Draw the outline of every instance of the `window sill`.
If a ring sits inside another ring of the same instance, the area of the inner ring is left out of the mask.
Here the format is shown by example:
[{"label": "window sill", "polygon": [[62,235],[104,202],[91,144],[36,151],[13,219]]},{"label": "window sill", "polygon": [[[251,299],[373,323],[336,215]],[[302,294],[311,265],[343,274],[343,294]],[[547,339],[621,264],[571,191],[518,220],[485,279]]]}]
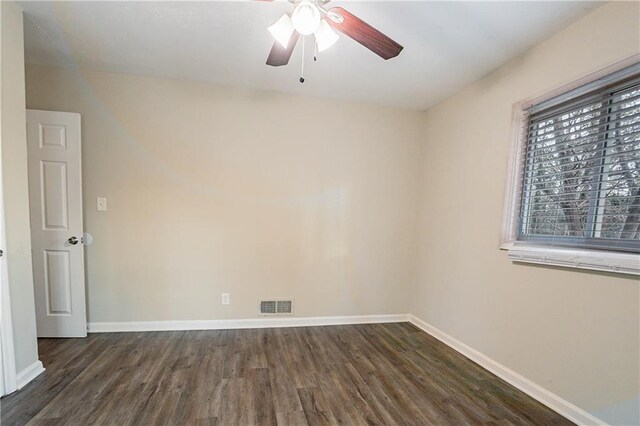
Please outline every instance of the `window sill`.
[{"label": "window sill", "polygon": [[522,262],[566,267],[619,273],[636,275],[640,275],[640,255],[634,254],[620,253],[590,250],[559,249],[555,248],[537,246],[509,245],[504,249],[508,250],[508,258],[515,262]]}]

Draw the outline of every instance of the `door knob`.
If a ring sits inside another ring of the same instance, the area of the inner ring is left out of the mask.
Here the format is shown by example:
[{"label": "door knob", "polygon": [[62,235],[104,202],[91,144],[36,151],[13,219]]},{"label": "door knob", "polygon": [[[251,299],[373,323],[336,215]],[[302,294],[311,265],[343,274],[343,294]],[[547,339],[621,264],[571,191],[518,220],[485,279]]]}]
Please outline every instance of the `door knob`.
[{"label": "door knob", "polygon": [[68,243],[72,245],[76,245],[79,241],[77,237],[73,236],[67,240]]}]

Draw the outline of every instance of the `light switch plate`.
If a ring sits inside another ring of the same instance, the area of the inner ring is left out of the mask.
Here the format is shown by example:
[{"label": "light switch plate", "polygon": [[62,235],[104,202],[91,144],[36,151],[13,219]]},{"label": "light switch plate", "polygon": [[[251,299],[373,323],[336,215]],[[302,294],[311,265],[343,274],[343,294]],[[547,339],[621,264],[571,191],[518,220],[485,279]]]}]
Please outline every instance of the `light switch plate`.
[{"label": "light switch plate", "polygon": [[229,305],[230,303],[229,293],[222,293],[221,295],[221,299],[222,305]]},{"label": "light switch plate", "polygon": [[106,197],[98,197],[97,200],[97,211],[107,211],[107,201]]}]

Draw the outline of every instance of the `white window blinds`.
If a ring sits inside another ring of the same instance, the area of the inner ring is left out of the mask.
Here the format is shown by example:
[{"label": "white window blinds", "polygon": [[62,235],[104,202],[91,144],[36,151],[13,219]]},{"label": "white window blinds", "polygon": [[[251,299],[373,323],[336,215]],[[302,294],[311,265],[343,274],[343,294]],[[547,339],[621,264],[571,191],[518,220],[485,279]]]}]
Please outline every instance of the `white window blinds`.
[{"label": "white window blinds", "polygon": [[522,194],[518,230],[518,240],[561,246],[606,249],[619,251],[640,252],[640,74],[635,66],[588,87],[581,88],[536,106],[530,108],[524,156]]}]

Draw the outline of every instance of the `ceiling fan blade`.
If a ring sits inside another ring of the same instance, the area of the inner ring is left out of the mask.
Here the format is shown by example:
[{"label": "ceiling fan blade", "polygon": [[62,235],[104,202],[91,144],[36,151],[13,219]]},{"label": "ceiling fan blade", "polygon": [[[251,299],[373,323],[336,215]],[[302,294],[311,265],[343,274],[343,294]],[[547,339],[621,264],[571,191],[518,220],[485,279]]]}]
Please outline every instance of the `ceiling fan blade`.
[{"label": "ceiling fan blade", "polygon": [[[330,13],[326,20],[332,27],[348,36],[386,60],[397,56],[403,50],[402,46],[351,13],[340,7],[329,8]],[[344,19],[339,23],[334,21],[330,15],[334,13],[339,15]]]},{"label": "ceiling fan blade", "polygon": [[282,66],[288,64],[289,60],[296,45],[299,35],[298,31],[294,31],[291,36],[289,40],[287,48],[283,48],[279,42],[275,41],[267,59],[266,65],[277,66]]}]

